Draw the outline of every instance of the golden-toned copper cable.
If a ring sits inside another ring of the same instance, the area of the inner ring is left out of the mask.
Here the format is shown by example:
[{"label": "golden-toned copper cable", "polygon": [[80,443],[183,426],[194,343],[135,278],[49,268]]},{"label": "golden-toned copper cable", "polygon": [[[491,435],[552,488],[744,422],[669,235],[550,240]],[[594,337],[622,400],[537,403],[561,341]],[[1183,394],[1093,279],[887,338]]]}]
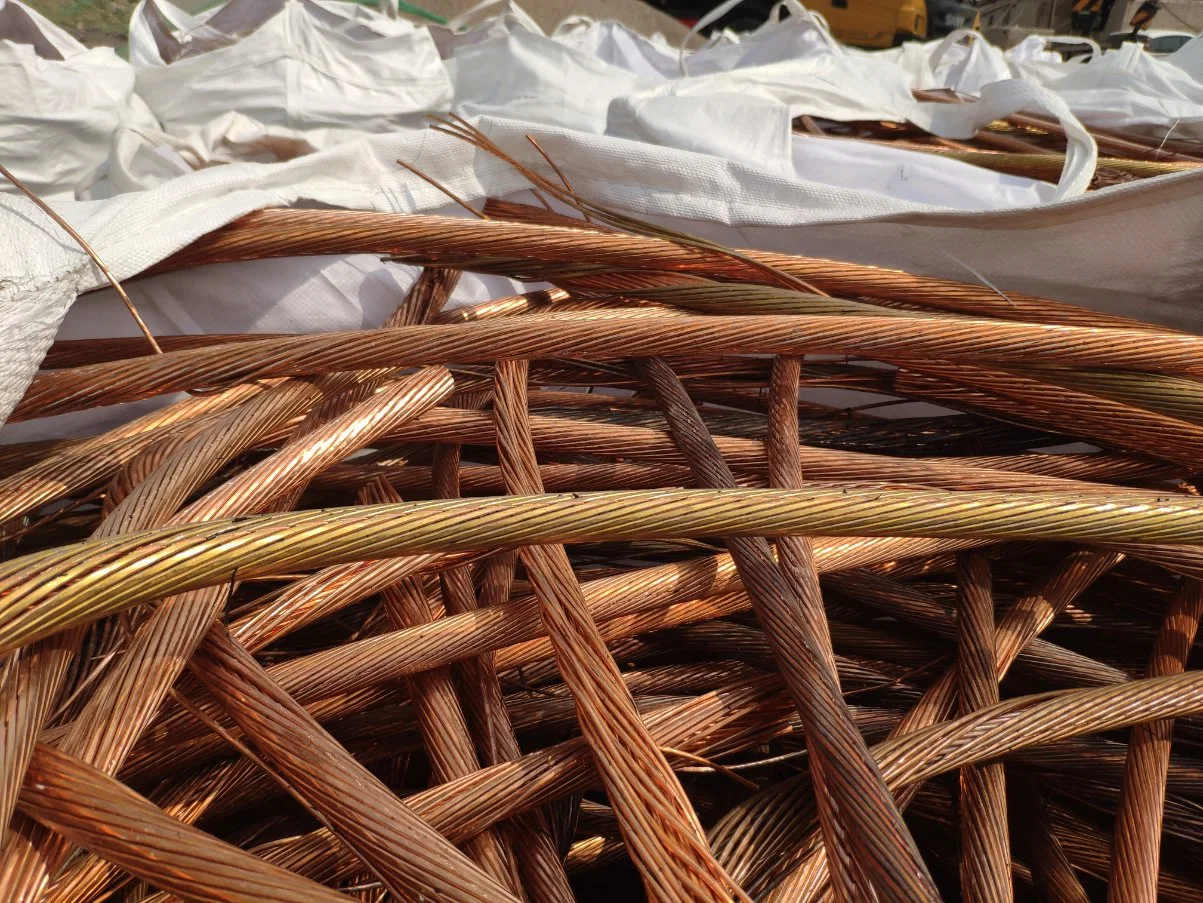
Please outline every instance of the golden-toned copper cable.
[{"label": "golden-toned copper cable", "polygon": [[[1184,574],[1198,568],[1198,551],[1190,544],[1203,542],[1203,502],[1174,495],[1034,493],[1028,496],[997,492],[830,488],[796,490],[668,490],[407,503],[403,505],[297,512],[166,527],[135,536],[98,540],[27,555],[0,566],[0,648],[8,648],[169,593],[222,584],[235,569],[250,577],[299,566],[318,567],[354,560],[433,551],[449,552],[590,539],[677,538],[691,534],[776,535],[784,533],[949,538],[1039,539],[1128,544],[1180,543],[1191,556],[1176,565]],[[187,570],[171,566],[183,554],[191,561]]]}]

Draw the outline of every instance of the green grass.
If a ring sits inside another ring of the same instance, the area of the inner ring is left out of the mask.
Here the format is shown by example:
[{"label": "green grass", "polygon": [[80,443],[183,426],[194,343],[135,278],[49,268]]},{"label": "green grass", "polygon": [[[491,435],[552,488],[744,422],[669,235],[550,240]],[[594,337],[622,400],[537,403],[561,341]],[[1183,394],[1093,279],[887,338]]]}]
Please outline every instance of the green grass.
[{"label": "green grass", "polygon": [[128,22],[137,0],[27,0],[29,5],[66,30],[87,46],[113,46],[122,54],[126,48]]},{"label": "green grass", "polygon": [[[123,57],[126,49],[128,22],[138,0],[25,0],[29,5],[65,29],[87,46],[114,46]],[[433,21],[445,21],[444,17],[424,11],[420,0],[413,0],[411,4],[402,2],[400,8],[420,20]],[[174,0],[175,5],[194,13],[214,4],[218,0]],[[357,0],[374,6],[376,0]]]}]

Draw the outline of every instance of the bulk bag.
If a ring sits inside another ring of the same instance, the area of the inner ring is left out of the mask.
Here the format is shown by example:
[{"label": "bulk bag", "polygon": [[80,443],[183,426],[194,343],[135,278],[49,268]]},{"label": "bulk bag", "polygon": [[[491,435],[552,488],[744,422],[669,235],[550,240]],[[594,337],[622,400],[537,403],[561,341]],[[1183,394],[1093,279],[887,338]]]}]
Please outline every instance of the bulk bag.
[{"label": "bulk bag", "polygon": [[[114,134],[123,129],[156,129],[154,116],[134,93],[134,70],[109,47],[87,48],[63,30],[18,0],[0,0],[0,161],[29,187],[44,198],[74,198],[93,182],[109,157]],[[0,191],[11,192],[17,190],[0,179]]]}]

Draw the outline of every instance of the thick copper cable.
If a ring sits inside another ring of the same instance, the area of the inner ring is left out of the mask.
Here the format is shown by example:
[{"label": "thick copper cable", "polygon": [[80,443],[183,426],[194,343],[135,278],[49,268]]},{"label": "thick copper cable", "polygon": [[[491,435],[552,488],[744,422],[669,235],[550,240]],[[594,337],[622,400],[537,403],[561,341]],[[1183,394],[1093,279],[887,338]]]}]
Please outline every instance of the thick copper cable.
[{"label": "thick copper cable", "polygon": [[255,660],[216,623],[207,634],[193,660],[193,671],[277,769],[278,774],[298,797],[303,798],[358,855],[397,897],[412,895],[465,903],[517,903],[518,898],[476,866],[443,837],[434,831],[323,729],[312,716],[278,687]]},{"label": "thick copper cable", "polygon": [[1061,326],[956,318],[771,315],[684,317],[610,314],[593,319],[586,315],[488,320],[464,324],[403,327],[374,331],[269,339],[44,372],[37,376],[9,419],[14,421],[151,397],[170,392],[268,377],[313,375],[347,370],[492,361],[510,356],[523,359],[571,356],[600,360],[630,356],[835,353],[908,361],[962,361],[976,365],[1053,366],[1126,369],[1185,374],[1203,373],[1199,359],[1203,338],[1178,334],[1085,326]]},{"label": "thick copper cable", "polygon": [[[801,488],[803,481],[802,465],[795,440],[799,427],[798,408],[801,368],[800,358],[779,355],[774,360],[769,389],[769,429],[766,446],[769,468],[769,485],[774,488]],[[819,664],[833,679],[838,692],[840,683],[811,542],[806,536],[784,536],[777,539],[778,567],[799,604],[800,625],[809,636]],[[870,880],[856,859],[847,855],[848,839],[838,834],[846,829],[827,802],[820,755],[810,763],[816,775],[816,789],[820,792],[819,814],[828,853],[833,889],[838,899],[856,900],[857,888],[870,888]]]},{"label": "thick copper cable", "polygon": [[[1111,486],[1083,484],[1058,478],[1058,455],[981,458],[906,458],[806,445],[798,449],[802,466],[814,481],[881,481],[896,484],[926,485],[952,489],[1009,489],[1026,492],[1053,490],[1082,491],[1113,491]],[[540,451],[630,459],[676,465],[684,460],[669,434],[652,426],[636,426],[534,414],[529,417],[533,441]],[[495,419],[487,413],[439,408],[429,412],[395,431],[390,438],[419,442],[428,441],[486,445],[495,441]],[[733,470],[764,474],[768,469],[766,446],[763,440],[730,436],[717,436],[713,439]],[[1068,459],[1062,463],[1066,470],[1082,466],[1084,462]]]},{"label": "thick copper cable", "polygon": [[1193,467],[1203,456],[1203,427],[1189,422],[1076,390],[1041,382],[1037,379],[991,369],[961,368],[931,362],[912,366],[920,374],[937,377],[955,385],[962,385],[1018,403],[1025,410],[1033,408],[1048,415],[1040,421],[1050,423],[1065,417],[1072,424],[1075,435]]},{"label": "thick copper cable", "polygon": [[[960,773],[961,807],[961,890],[966,903],[1009,903],[1013,898],[1004,770],[1001,762],[963,768]],[[989,558],[979,550],[967,550],[957,555],[958,619],[959,634],[957,651],[959,712],[963,716],[999,703],[998,679],[996,671],[994,608]]]},{"label": "thick copper cable", "polygon": [[[1120,454],[1046,455],[1022,455],[945,459],[947,463],[982,467],[1083,481],[1115,482],[1136,481],[1169,476],[1172,472],[1169,466],[1133,456]],[[683,487],[696,486],[688,467],[674,464],[592,463],[588,464],[540,464],[540,475],[548,492]],[[427,494],[431,479],[431,468],[419,465],[346,464],[333,466],[312,485],[326,489],[355,490],[378,475],[399,490],[417,498]],[[461,486],[464,493],[470,495],[491,495],[503,490],[500,470],[494,465],[472,465],[461,472]],[[741,467],[735,476],[739,485],[751,488],[768,485],[765,478]],[[536,449],[555,440],[541,440],[535,429]],[[800,454],[810,456],[810,450],[805,448]]]},{"label": "thick copper cable", "polygon": [[[204,813],[213,797],[226,792],[237,792],[241,783],[261,773],[255,763],[248,759],[224,761],[219,770],[197,771],[169,795],[154,793],[152,801],[162,812],[186,825],[193,825]],[[94,854],[76,857],[60,873],[47,889],[43,897],[44,903],[78,903],[116,890],[121,884],[130,880],[130,876],[108,860]],[[305,876],[315,880],[321,879],[311,874]]]},{"label": "thick copper cable", "polygon": [[165,816],[158,808],[103,773],[52,747],[41,746],[32,764],[28,788],[22,793],[22,808],[51,829],[119,864],[122,868],[184,898],[205,903],[347,903],[351,899],[274,865]]},{"label": "thick copper cable", "polygon": [[[471,270],[523,275],[540,269],[550,273],[555,266],[579,267],[582,260],[601,270],[623,268],[683,272],[763,283],[764,272],[732,255],[713,250],[681,245],[659,238],[532,224],[358,212],[278,209],[259,211],[206,236],[154,269],[160,271],[216,262],[309,254],[350,253],[389,253],[416,262],[445,264]],[[926,307],[1038,322],[1151,328],[1146,324],[1018,293],[1001,294],[990,287],[910,274],[896,270],[767,252],[748,251],[743,254],[756,264],[772,267],[832,294],[911,301]]]},{"label": "thick copper cable", "polygon": [[[486,766],[520,758],[521,750],[504,704],[502,691],[493,654],[487,651],[479,656],[463,660],[459,665],[465,705],[471,730]],[[573,895],[547,819],[542,812],[535,811],[515,819],[507,825],[506,835],[510,841],[532,903],[570,903]],[[506,552],[492,557],[486,562],[479,601],[468,568],[449,569],[441,574],[444,607],[449,615],[464,615],[508,601],[517,558],[514,552]],[[459,498],[460,456],[459,445],[436,445],[432,470],[433,488],[438,497]],[[389,498],[400,500],[393,492]]]},{"label": "thick copper cable", "polygon": [[[811,899],[825,884],[826,864],[822,851],[804,843],[805,832],[809,830],[799,802],[809,796],[805,787],[796,781],[753,799],[744,810],[737,808],[711,832],[720,856],[727,855],[749,843],[744,831],[753,823],[758,833],[750,842],[765,846],[753,856],[744,856],[744,869],[764,868],[763,881],[780,881],[768,898],[776,903]],[[1051,623],[1054,616],[1120,560],[1119,554],[1080,552],[1072,553],[1055,571],[1012,605],[995,629],[995,640],[997,680],[1001,680],[1025,645]],[[956,704],[957,672],[951,668],[929,689],[891,734],[899,739],[949,718]],[[781,881],[781,871],[788,871],[790,853],[813,850]],[[913,792],[902,797],[909,802]],[[773,824],[773,830],[767,830],[766,822]]]},{"label": "thick copper cable", "polygon": [[[1164,720],[1137,725],[1129,734],[1127,759],[1116,821],[1108,900],[1130,903],[1154,903],[1158,896],[1158,882],[1165,790],[1174,722]],[[1203,588],[1197,580],[1186,580],[1172,599],[1155,642],[1148,669],[1149,677],[1183,673],[1203,612]]]},{"label": "thick copper cable", "polygon": [[[744,896],[712,859],[694,812],[660,750],[637,717],[633,702],[593,622],[562,545],[526,546],[519,552],[536,588],[542,618],[556,647],[559,667],[576,699],[583,733],[597,758],[599,770],[620,820],[625,838],[651,899],[658,901],[717,900]],[[527,420],[527,363],[501,360],[497,363],[495,395],[499,459],[509,492],[540,493],[537,462]]]},{"label": "thick copper cable", "polygon": [[145,415],[106,433],[74,444],[61,452],[44,458],[0,481],[0,523],[4,523],[48,503],[104,481],[153,442],[163,440],[165,433],[190,435],[212,423],[214,416],[248,399],[259,391],[258,385],[240,385],[218,394],[186,399],[162,410]]},{"label": "thick copper cable", "polygon": [[[469,775],[481,767],[449,668],[444,667],[415,674],[408,679],[410,694],[435,779],[442,782]],[[409,576],[383,589],[385,609],[395,628],[421,627],[435,620],[421,578]],[[470,840],[465,851],[483,870],[516,895],[522,894],[512,850],[497,831],[486,831]],[[381,480],[362,489],[358,498],[367,505],[400,501],[394,490]]]},{"label": "thick copper cable", "polygon": [[[888,792],[883,786],[860,735],[852,727],[833,668],[828,667],[829,639],[814,623],[821,618],[821,601],[812,594],[805,604],[775,566],[765,540],[747,537],[726,537],[728,548],[773,648],[777,662],[804,721],[809,747],[818,764],[820,805],[826,845],[840,856],[841,900],[873,892],[854,884],[859,871],[885,899],[935,900],[940,897]],[[700,483],[709,488],[734,488],[735,479],[680,382],[663,361],[653,358],[636,362],[645,382],[664,412],[674,439]],[[795,442],[787,444],[796,459]],[[797,464],[786,473],[801,470]]]},{"label": "thick copper cable", "polygon": [[1089,903],[1090,899],[1059,841],[1051,829],[1044,801],[1035,787],[1029,782],[1011,794],[1017,810],[1015,836],[1027,858],[1031,869],[1034,887],[1044,900],[1054,903]]},{"label": "thick copper cable", "polygon": [[[779,534],[920,536],[950,538],[1038,539],[1129,544],[1203,543],[1203,503],[1182,496],[1114,493],[1108,494],[960,492],[925,490],[810,488],[801,490],[668,490],[421,502],[392,506],[306,511],[177,525],[133,536],[91,541],[33,553],[0,565],[0,649],[6,649],[166,594],[222,584],[236,567],[248,578],[299,566],[314,567],[394,555],[512,547],[532,543],[671,538],[717,534],[770,536]],[[1185,544],[1174,568],[1185,574],[1198,571],[1200,550]],[[188,569],[172,567],[181,555],[191,558]]]}]

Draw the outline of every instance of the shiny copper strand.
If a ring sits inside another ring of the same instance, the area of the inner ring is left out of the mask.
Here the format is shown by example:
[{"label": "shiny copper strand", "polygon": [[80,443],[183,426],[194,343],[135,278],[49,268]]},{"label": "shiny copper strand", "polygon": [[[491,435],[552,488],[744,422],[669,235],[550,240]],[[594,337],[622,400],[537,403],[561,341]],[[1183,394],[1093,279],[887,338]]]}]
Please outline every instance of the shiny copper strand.
[{"label": "shiny copper strand", "polygon": [[300,628],[336,613],[398,582],[421,572],[443,559],[438,553],[372,561],[357,562],[329,567],[292,583],[268,603],[232,621],[230,625],[231,635],[248,650],[254,652],[274,643]]},{"label": "shiny copper strand", "polygon": [[[939,900],[939,895],[891,797],[876,770],[842,700],[836,675],[820,644],[829,638],[813,626],[819,615],[806,607],[774,564],[766,541],[747,537],[724,538],[774,652],[774,656],[805,725],[808,748],[818,763],[820,807],[829,807],[823,821],[826,845],[844,858],[839,890],[862,900],[874,891],[886,900]],[[734,488],[735,480],[680,382],[663,361],[653,358],[635,362],[645,383],[662,408],[674,440],[689,463],[698,482],[708,488]],[[852,885],[858,869],[850,864],[855,859],[873,891]]]},{"label": "shiny copper strand", "polygon": [[[778,356],[773,361],[769,393],[769,428],[766,446],[769,469],[769,486],[776,488],[800,488],[804,482],[797,441],[799,430],[798,408],[801,362],[798,357]],[[839,690],[839,678],[811,543],[806,536],[781,536],[776,543],[778,566],[798,605],[798,620],[817,656],[817,663]],[[819,816],[825,840],[833,892],[837,900],[856,901],[858,890],[863,895],[873,894],[872,885],[856,858],[849,854],[847,828],[834,810],[827,791],[828,779],[823,775],[822,756],[814,756],[810,762],[815,779]]]},{"label": "shiny copper strand", "polygon": [[[526,877],[526,891],[533,903],[568,903],[573,897],[562,865],[540,813],[530,813],[509,823],[507,831],[494,836],[509,868],[516,860],[523,874],[512,876],[511,886],[522,894],[522,876]],[[487,764],[518,758],[521,754],[502,701],[501,690],[490,653],[460,663],[464,701],[472,722],[470,727]],[[426,267],[408,293],[404,304],[384,326],[420,324],[434,320],[446,304],[460,275],[459,271]],[[454,568],[441,574],[444,607],[448,614],[464,614],[478,606],[467,568]],[[458,498],[459,447],[437,444],[430,484],[438,497]],[[376,487],[381,496],[401,501],[387,484]],[[492,315],[516,312],[502,304],[489,304]],[[551,302],[564,293],[536,293],[538,299]],[[465,751],[474,763],[476,754],[470,739]]]},{"label": "shiny copper strand", "polygon": [[[1112,853],[1109,836],[1090,821],[1079,816],[1061,805],[1049,805],[1049,813],[1052,830],[1076,868],[1103,881],[1107,881]],[[1159,876],[1158,887],[1159,900],[1164,900],[1168,903],[1195,903],[1200,898],[1197,881],[1169,868],[1163,868]]]},{"label": "shiny copper strand", "polygon": [[[876,481],[957,489],[975,488],[1032,492],[1050,490],[1112,492],[1112,486],[1023,469],[1025,455],[1006,458],[899,458],[870,453],[801,445],[798,454],[809,479],[817,481]],[[629,458],[675,465],[685,459],[664,430],[532,413],[529,419],[535,449],[560,453]],[[484,445],[496,443],[495,417],[486,413],[438,408],[397,430],[392,437],[410,440]],[[768,466],[765,442],[757,439],[717,435],[713,439],[732,469],[747,473],[766,473]]]},{"label": "shiny copper strand", "polygon": [[[930,463],[936,463],[938,473],[947,465],[958,469],[965,479],[983,488],[994,485],[995,476],[988,471],[998,470],[1077,481],[1081,491],[1110,491],[1105,481],[1154,478],[1169,475],[1167,466],[1145,459],[1116,455],[1030,455],[926,459],[928,463],[909,466],[903,461],[894,472],[919,486],[936,482]],[[540,464],[540,475],[548,492],[696,486],[688,467],[677,463],[620,463]],[[387,479],[396,489],[416,495],[428,491],[432,477],[431,468],[418,465],[354,464],[335,465],[313,483],[324,489],[355,490],[377,475]],[[861,474],[866,478],[875,472],[884,478],[900,460],[863,453],[826,453],[834,450],[801,448],[799,455],[830,479],[841,471],[851,476],[858,472],[853,465],[862,462]],[[737,483],[750,488],[767,486],[754,446],[737,444],[756,441],[714,437],[726,457],[734,457]],[[492,465],[475,465],[463,470],[461,485],[466,495],[492,495],[504,490],[500,470]],[[553,450],[557,444],[550,434],[551,425],[537,416],[532,418],[532,433],[537,446]],[[599,424],[595,434],[596,451],[608,452],[607,425]],[[648,432],[639,432],[650,457],[655,454]],[[638,443],[627,447],[631,456],[645,453]],[[997,478],[1002,483],[1014,479],[1009,473]],[[1037,480],[1034,489],[1039,490],[1042,484]],[[1049,482],[1045,486],[1063,485]]]},{"label": "shiny copper strand", "polygon": [[[1161,720],[1136,725],[1129,733],[1127,757],[1116,820],[1108,899],[1117,903],[1153,903],[1157,900],[1165,785],[1172,743],[1173,721]],[[1203,588],[1197,580],[1184,580],[1170,603],[1157,636],[1148,667],[1149,677],[1178,674],[1185,670],[1203,612]]]},{"label": "shiny copper strand", "polygon": [[[712,858],[691,805],[660,750],[636,714],[634,704],[592,620],[563,545],[524,547],[520,554],[535,587],[542,619],[557,650],[558,666],[577,703],[582,732],[597,759],[598,768],[623,829],[624,836],[652,901],[724,900],[743,895]],[[535,451],[528,426],[526,362],[505,360],[496,364],[495,402],[499,459],[509,493],[541,494]]]},{"label": "shiny copper strand", "polygon": [[1192,467],[1203,455],[1203,427],[1185,421],[1090,394],[997,370],[981,368],[962,368],[928,363],[912,366],[920,373],[931,375],[1018,403],[1029,412],[1032,408],[1047,413],[1047,422],[1052,424],[1058,417],[1071,424],[1075,435],[1098,440],[1108,445],[1142,453]]},{"label": "shiny copper strand", "polygon": [[[212,800],[227,792],[236,792],[241,782],[258,771],[257,766],[248,759],[224,761],[218,771],[198,771],[189,779],[183,781],[168,794],[155,793],[152,802],[165,814],[187,825],[192,825],[204,814]],[[114,863],[93,854],[77,857],[62,869],[47,889],[42,899],[43,903],[76,903],[102,896],[106,891],[111,893],[122,883],[130,881],[130,876],[122,872]]]},{"label": "shiny copper strand", "polygon": [[186,399],[163,409],[152,412],[105,433],[72,445],[61,452],[42,459],[0,481],[0,524],[92,485],[102,483],[150,444],[181,431],[191,433],[197,421],[204,424],[207,419],[244,401],[259,391],[258,385],[239,385],[221,393]]},{"label": "shiny copper strand", "polygon": [[[964,767],[960,773],[961,829],[961,890],[966,903],[1010,903],[1013,897],[1004,769],[1002,762]],[[985,553],[978,549],[957,553],[958,622],[959,632],[957,650],[959,714],[967,715],[1000,702],[996,664],[994,609],[990,563]]]},{"label": "shiny copper strand", "polygon": [[[412,675],[408,680],[411,699],[435,780],[444,782],[471,774],[481,768],[449,668],[442,667]],[[386,611],[395,629],[422,627],[435,620],[421,578],[407,577],[383,590]],[[517,895],[521,893],[512,851],[497,832],[490,830],[470,839],[466,845],[466,852],[486,872]],[[359,492],[359,500],[366,504],[383,504],[401,500],[394,490],[382,481],[375,481]]]}]

